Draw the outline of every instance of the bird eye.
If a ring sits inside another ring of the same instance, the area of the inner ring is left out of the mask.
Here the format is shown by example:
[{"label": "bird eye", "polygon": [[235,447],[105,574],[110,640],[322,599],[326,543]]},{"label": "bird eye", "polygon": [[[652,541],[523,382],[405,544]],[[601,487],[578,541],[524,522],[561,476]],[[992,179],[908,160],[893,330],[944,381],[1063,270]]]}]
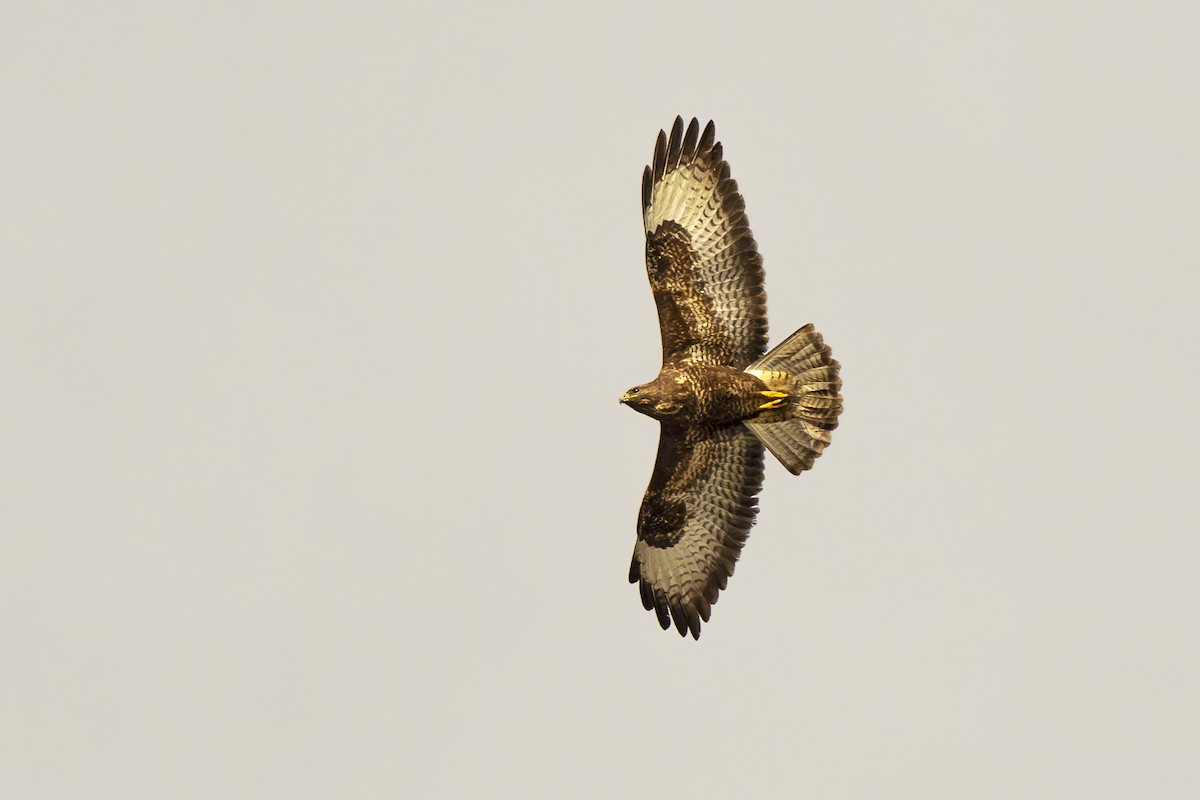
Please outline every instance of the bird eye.
[{"label": "bird eye", "polygon": [[629,391],[629,394],[634,395],[638,394],[640,392],[640,388],[639,387],[635,387]]}]

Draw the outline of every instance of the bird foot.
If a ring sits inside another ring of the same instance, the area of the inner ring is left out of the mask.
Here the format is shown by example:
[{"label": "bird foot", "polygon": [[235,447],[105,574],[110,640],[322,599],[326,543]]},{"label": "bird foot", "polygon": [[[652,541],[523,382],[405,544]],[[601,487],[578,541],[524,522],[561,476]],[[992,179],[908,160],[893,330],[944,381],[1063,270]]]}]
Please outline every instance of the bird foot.
[{"label": "bird foot", "polygon": [[763,397],[769,398],[769,401],[759,406],[759,410],[775,409],[781,407],[788,398],[788,394],[784,392],[767,390],[758,392]]}]

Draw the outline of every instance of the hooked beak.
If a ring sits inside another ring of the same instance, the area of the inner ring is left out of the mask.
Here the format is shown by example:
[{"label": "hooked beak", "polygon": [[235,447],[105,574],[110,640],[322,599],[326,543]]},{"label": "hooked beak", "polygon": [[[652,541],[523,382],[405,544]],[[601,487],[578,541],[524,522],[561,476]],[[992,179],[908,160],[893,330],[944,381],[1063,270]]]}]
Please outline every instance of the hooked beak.
[{"label": "hooked beak", "polygon": [[620,404],[624,404],[628,403],[631,398],[630,394],[627,392],[620,397],[619,402]]}]

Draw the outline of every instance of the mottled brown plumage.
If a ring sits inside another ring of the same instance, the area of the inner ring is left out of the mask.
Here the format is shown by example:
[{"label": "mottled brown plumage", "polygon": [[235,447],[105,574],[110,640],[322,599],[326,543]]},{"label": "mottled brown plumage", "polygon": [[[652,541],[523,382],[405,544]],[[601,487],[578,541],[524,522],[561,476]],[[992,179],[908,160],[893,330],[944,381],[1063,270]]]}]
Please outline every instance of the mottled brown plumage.
[{"label": "mottled brown plumage", "polygon": [[767,322],[762,263],[746,218],[743,199],[731,177],[711,121],[701,133],[696,119],[686,128],[678,117],[669,136],[660,130],[652,164],[644,170],[642,192],[647,271],[658,310],[664,363],[657,379],[627,391],[621,402],[661,422],[660,444],[654,470],[639,513],[638,536],[628,578],[639,586],[644,607],[655,612],[664,630],[673,622],[680,634],[696,637],[733,570],[754,520],[763,476],[763,444],[794,474],[809,468],[828,443],[841,409],[839,369],[819,334],[806,325],[766,356]]}]

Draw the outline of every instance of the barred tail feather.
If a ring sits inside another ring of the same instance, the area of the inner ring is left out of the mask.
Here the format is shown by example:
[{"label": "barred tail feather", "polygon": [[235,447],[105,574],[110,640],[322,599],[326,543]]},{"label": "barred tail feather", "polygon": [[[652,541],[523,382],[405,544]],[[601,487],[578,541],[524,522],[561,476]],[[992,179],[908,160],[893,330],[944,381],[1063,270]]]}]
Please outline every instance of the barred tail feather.
[{"label": "barred tail feather", "polygon": [[820,334],[809,323],[746,369],[768,385],[769,389],[789,393],[791,400],[781,408],[765,411],[744,423],[791,473],[798,474],[812,467],[815,460],[830,442],[830,432],[836,428],[842,407],[840,367]]}]

